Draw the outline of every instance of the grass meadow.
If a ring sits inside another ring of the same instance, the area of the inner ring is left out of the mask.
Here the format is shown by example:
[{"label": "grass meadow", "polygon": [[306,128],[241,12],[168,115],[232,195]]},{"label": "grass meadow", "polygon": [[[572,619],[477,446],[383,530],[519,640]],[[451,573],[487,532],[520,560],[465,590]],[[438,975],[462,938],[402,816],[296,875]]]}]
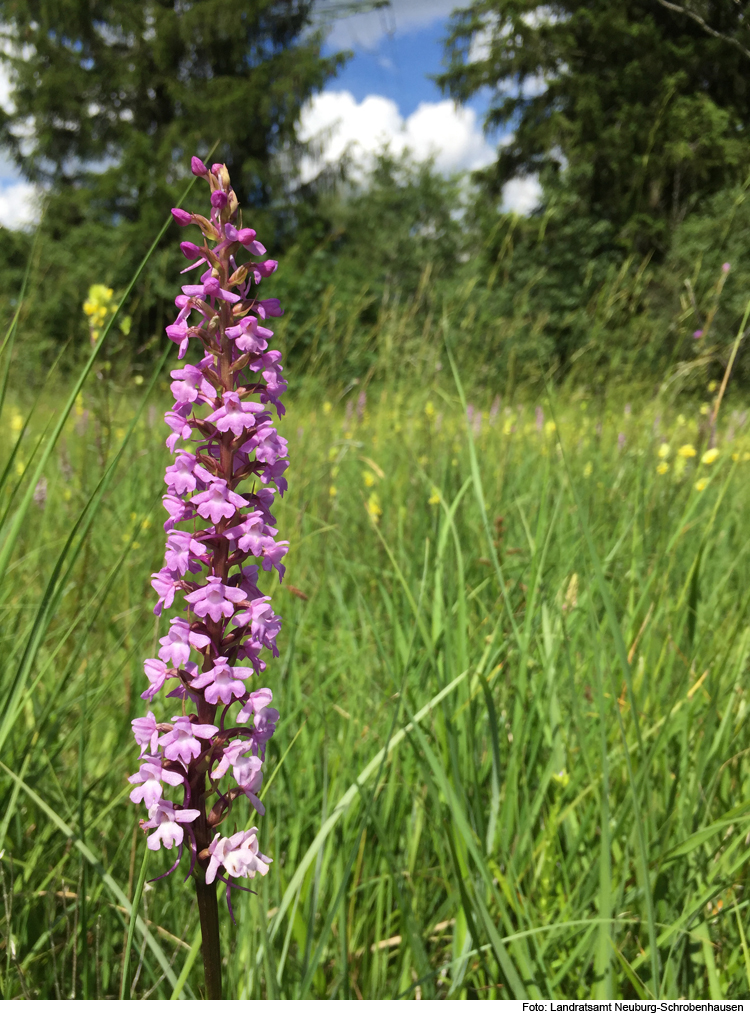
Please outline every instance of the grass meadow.
[{"label": "grass meadow", "polygon": [[[290,490],[278,507],[280,536],[292,542],[284,585],[265,581],[284,620],[280,656],[265,675],[283,717],[269,749],[260,848],[275,860],[255,895],[235,899],[236,927],[221,913],[226,998],[496,998],[747,997],[750,993],[748,862],[750,858],[750,720],[748,716],[750,432],[741,403],[728,393],[713,436],[709,419],[715,394],[670,404],[657,388],[598,399],[583,391],[496,398],[494,389],[471,388],[467,406],[447,367],[411,382],[387,376],[326,394],[311,380],[292,389],[284,433],[290,440]],[[137,766],[129,719],[142,713],[143,663],[164,631],[153,616],[149,575],[160,566],[167,369],[149,381],[118,388],[92,376],[83,387],[50,377],[36,405],[18,382],[3,388],[0,578],[0,986],[4,998],[199,998],[204,985],[193,887],[176,875],[144,887],[126,971],[127,932],[146,845],[125,777]],[[148,854],[147,878],[166,871],[170,854]]]}]

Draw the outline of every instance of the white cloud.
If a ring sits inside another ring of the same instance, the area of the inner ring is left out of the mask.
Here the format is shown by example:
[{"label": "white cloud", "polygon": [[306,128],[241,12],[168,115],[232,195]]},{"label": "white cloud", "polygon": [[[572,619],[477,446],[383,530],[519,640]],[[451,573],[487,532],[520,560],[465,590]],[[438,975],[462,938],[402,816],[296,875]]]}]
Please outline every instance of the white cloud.
[{"label": "white cloud", "polygon": [[10,229],[17,229],[29,226],[36,220],[37,212],[36,208],[37,190],[30,184],[20,180],[14,181],[0,181],[0,225]]},{"label": "white cloud", "polygon": [[[465,6],[460,0],[391,0],[390,7],[337,19],[333,22],[328,39],[329,45],[334,48],[354,48],[369,49],[375,47],[383,37],[397,32],[408,32],[421,29],[437,21],[447,19],[454,9]],[[325,19],[327,3],[319,2],[318,18]]]},{"label": "white cloud", "polygon": [[512,211],[522,215],[529,214],[539,203],[542,191],[537,175],[517,177],[507,182],[503,188],[502,205],[505,210]]},{"label": "white cloud", "polygon": [[415,159],[423,161],[434,155],[437,170],[444,173],[476,169],[491,163],[496,153],[484,138],[475,112],[469,107],[458,107],[450,100],[433,103],[423,102],[408,118],[403,119],[395,102],[383,96],[371,95],[358,103],[349,91],[327,90],[313,98],[303,110],[300,127],[300,139],[315,142],[320,151],[320,161],[307,160],[302,170],[302,180],[310,180],[324,163],[337,160],[348,150],[357,162],[366,166],[374,154],[387,145],[398,155],[408,148]]}]

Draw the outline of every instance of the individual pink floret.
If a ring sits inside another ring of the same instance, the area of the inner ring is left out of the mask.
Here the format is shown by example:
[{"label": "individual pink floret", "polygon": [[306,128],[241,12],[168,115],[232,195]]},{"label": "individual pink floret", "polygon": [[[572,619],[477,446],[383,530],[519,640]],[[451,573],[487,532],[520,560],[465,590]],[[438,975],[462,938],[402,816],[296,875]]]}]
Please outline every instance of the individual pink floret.
[{"label": "individual pink floret", "polygon": [[215,479],[210,484],[207,490],[196,495],[192,499],[200,516],[211,520],[213,524],[217,524],[224,518],[231,518],[237,510],[248,505],[248,501],[238,494],[230,490],[223,480]]},{"label": "individual pink floret", "polygon": [[141,694],[141,698],[145,699],[150,701],[160,690],[169,676],[174,678],[175,672],[169,669],[163,661],[155,658],[149,658],[144,661],[144,670],[149,681],[149,687]]},{"label": "individual pink floret", "polygon": [[162,782],[175,786],[182,785],[184,781],[183,776],[175,772],[164,769],[160,758],[149,756],[144,759],[138,771],[127,779],[132,783],[140,783],[131,792],[129,796],[130,800],[135,803],[144,802],[149,809],[162,797]]},{"label": "individual pink floret", "polygon": [[195,689],[203,688],[206,701],[211,704],[215,704],[220,701],[225,704],[230,703],[233,698],[241,698],[245,693],[244,679],[248,678],[254,673],[251,668],[236,667],[229,665],[227,657],[217,657],[213,667],[196,678],[192,684]]},{"label": "individual pink floret", "polygon": [[235,611],[234,604],[245,600],[245,594],[239,589],[226,585],[218,576],[208,576],[206,586],[191,593],[187,596],[187,602],[199,617],[208,617],[217,623],[222,617],[231,617]]},{"label": "individual pink floret", "polygon": [[276,534],[277,530],[266,526],[263,516],[260,512],[252,512],[240,524],[229,529],[224,533],[226,537],[236,541],[240,550],[245,553],[249,552],[257,557],[261,557],[266,540]]},{"label": "individual pink floret", "polygon": [[176,716],[171,719],[176,725],[171,731],[160,738],[159,745],[163,747],[164,755],[168,760],[179,760],[187,766],[191,759],[198,756],[201,751],[201,745],[199,740],[212,738],[220,729],[212,724],[201,724],[192,722],[189,716]]},{"label": "individual pink floret", "polygon": [[266,462],[274,462],[287,456],[287,440],[279,435],[274,425],[267,424],[258,428],[252,435],[240,448],[240,452],[244,454],[253,454],[255,460]]},{"label": "individual pink floret", "polygon": [[172,393],[177,403],[201,403],[216,397],[216,389],[204,375],[204,371],[213,367],[214,363],[213,357],[209,356],[196,365],[187,364],[183,368],[170,372],[171,377],[174,381],[171,387]]},{"label": "individual pink floret", "polygon": [[150,710],[145,717],[137,718],[131,721],[133,732],[137,743],[141,748],[139,753],[142,757],[148,748],[151,754],[157,753],[157,744],[159,736],[159,732],[154,713]]},{"label": "individual pink floret", "polygon": [[145,830],[151,828],[157,829],[149,835],[147,842],[148,848],[155,851],[163,845],[165,849],[170,849],[175,845],[183,844],[184,831],[181,825],[193,821],[200,816],[200,811],[189,809],[175,809],[173,804],[169,801],[160,799],[149,808],[149,820],[141,822],[141,827]]},{"label": "individual pink floret", "polygon": [[223,405],[208,416],[205,420],[216,424],[217,429],[221,432],[230,431],[237,437],[241,435],[245,428],[252,428],[256,423],[256,415],[266,413],[262,404],[251,402],[243,402],[236,391],[225,390],[222,396]]},{"label": "individual pink floret", "polygon": [[255,264],[253,268],[253,274],[256,285],[260,284],[261,279],[268,277],[276,271],[278,266],[278,262],[274,260],[267,260]]},{"label": "individual pink floret", "polygon": [[195,509],[188,503],[171,493],[167,493],[162,497],[163,505],[169,516],[167,520],[164,524],[165,531],[169,530],[177,524],[183,521],[195,517]]},{"label": "individual pink floret", "polygon": [[247,316],[242,319],[238,325],[230,327],[226,331],[227,337],[233,340],[239,351],[258,355],[267,349],[269,339],[273,337],[274,332],[259,325],[256,316]]},{"label": "individual pink floret", "polygon": [[227,838],[217,835],[209,846],[210,860],[206,875],[206,883],[211,884],[215,879],[221,867],[232,877],[254,878],[256,874],[265,875],[272,860],[259,851],[257,835],[259,830],[255,826],[244,832],[239,832]]},{"label": "individual pink floret", "polygon": [[252,601],[249,608],[235,615],[234,622],[241,626],[252,625],[252,636],[273,652],[274,656],[278,656],[278,650],[275,643],[275,639],[281,628],[281,618],[275,614],[271,606],[270,597],[263,596]]},{"label": "individual pink floret", "polygon": [[219,762],[212,772],[210,776],[212,780],[219,780],[226,774],[229,769],[240,757],[244,753],[250,749],[251,741],[247,737],[233,740],[225,746]]},{"label": "individual pink floret", "polygon": [[190,339],[189,334],[189,328],[182,314],[181,314],[176,321],[165,329],[165,332],[172,341],[178,344],[178,359],[183,359],[188,349]]},{"label": "individual pink floret", "polygon": [[154,612],[157,616],[161,614],[164,609],[169,609],[174,601],[175,594],[180,580],[179,574],[167,568],[163,568],[157,573],[151,575],[151,582],[152,586],[156,591],[159,598],[154,608]]},{"label": "individual pink floret", "polygon": [[189,622],[181,618],[175,618],[171,620],[168,634],[160,638],[161,647],[159,651],[159,659],[170,663],[176,668],[189,661],[191,646],[199,650],[203,649],[210,644],[210,638],[198,628],[192,628]]},{"label": "individual pink floret", "polygon": [[187,417],[191,412],[191,406],[188,404],[180,404],[172,410],[165,413],[164,419],[167,424],[172,430],[171,434],[167,437],[167,446],[172,452],[179,439],[185,440],[191,437],[192,432],[192,428],[187,421]]},{"label": "individual pink floret", "polygon": [[283,315],[284,311],[281,307],[280,301],[276,298],[271,298],[260,301],[256,300],[253,306],[263,320],[269,317],[278,317]]},{"label": "individual pink floret", "polygon": [[167,534],[165,561],[167,569],[182,576],[189,570],[194,573],[200,569],[200,565],[195,558],[200,558],[205,556],[207,552],[206,546],[194,538],[190,532],[170,530]]},{"label": "individual pink floret", "polygon": [[182,450],[178,450],[175,457],[175,463],[167,467],[164,479],[167,486],[179,496],[196,488],[196,479],[195,475],[196,459],[194,455]]}]

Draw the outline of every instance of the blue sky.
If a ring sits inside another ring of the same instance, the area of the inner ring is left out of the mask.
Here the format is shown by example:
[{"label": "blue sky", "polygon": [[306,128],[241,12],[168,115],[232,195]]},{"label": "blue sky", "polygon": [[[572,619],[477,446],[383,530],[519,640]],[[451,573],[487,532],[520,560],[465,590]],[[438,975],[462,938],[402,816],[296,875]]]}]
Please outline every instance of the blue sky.
[{"label": "blue sky", "polygon": [[[451,5],[431,5],[420,18],[413,6],[396,1],[390,10],[342,20],[333,29],[326,48],[329,53],[339,48],[354,50],[354,55],[331,86],[349,90],[358,102],[370,94],[384,95],[396,101],[404,118],[413,113],[421,102],[437,102],[444,98],[439,88],[428,76],[440,73],[444,50],[442,42],[448,31],[448,15]],[[411,17],[404,16],[404,6],[411,7]]]}]

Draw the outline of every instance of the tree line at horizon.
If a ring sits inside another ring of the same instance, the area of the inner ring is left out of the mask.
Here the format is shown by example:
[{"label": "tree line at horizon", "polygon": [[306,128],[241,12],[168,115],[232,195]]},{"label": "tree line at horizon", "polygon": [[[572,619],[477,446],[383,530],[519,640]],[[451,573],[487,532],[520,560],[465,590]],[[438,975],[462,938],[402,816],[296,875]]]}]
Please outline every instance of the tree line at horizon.
[{"label": "tree line at horizon", "polygon": [[[368,369],[367,339],[385,304],[409,303],[419,318],[433,316],[437,296],[459,311],[465,295],[482,288],[481,346],[487,364],[507,369],[508,356],[538,353],[562,374],[580,354],[610,366],[612,352],[637,349],[643,375],[674,360],[705,357],[695,338],[709,319],[717,339],[735,331],[750,283],[742,268],[748,237],[744,199],[750,164],[750,32],[742,6],[731,0],[627,0],[615,6],[606,0],[479,0],[453,13],[436,80],[447,96],[464,103],[481,91],[490,96],[485,127],[513,127],[494,164],[463,182],[438,175],[432,167],[384,152],[363,180],[345,159],[302,186],[296,173],[304,148],[297,137],[300,110],[309,97],[330,83],[351,54],[326,54],[318,7],[312,0],[247,0],[228,6],[219,0],[97,3],[5,0],[0,7],[12,93],[0,120],[0,142],[25,178],[45,191],[44,225],[32,272],[33,315],[20,326],[29,367],[67,342],[73,355],[86,338],[82,304],[92,282],[122,290],[184,186],[189,156],[210,151],[228,166],[260,236],[275,256],[284,254],[284,290],[297,312],[321,308],[335,295],[339,308],[358,310],[355,336],[363,341],[346,356],[352,375]],[[119,345],[129,361],[147,363],[160,348],[170,288],[180,272],[166,241],[131,302],[132,331]],[[7,319],[32,245],[32,234],[1,229],[0,292]],[[514,176],[537,174],[543,190],[538,208],[523,218],[502,211],[502,188]],[[604,303],[607,344],[590,345]],[[724,262],[734,266],[725,285],[718,272]],[[720,312],[712,314],[718,282],[723,292]],[[302,332],[297,357],[311,341]],[[704,366],[710,375],[719,351]]]}]

